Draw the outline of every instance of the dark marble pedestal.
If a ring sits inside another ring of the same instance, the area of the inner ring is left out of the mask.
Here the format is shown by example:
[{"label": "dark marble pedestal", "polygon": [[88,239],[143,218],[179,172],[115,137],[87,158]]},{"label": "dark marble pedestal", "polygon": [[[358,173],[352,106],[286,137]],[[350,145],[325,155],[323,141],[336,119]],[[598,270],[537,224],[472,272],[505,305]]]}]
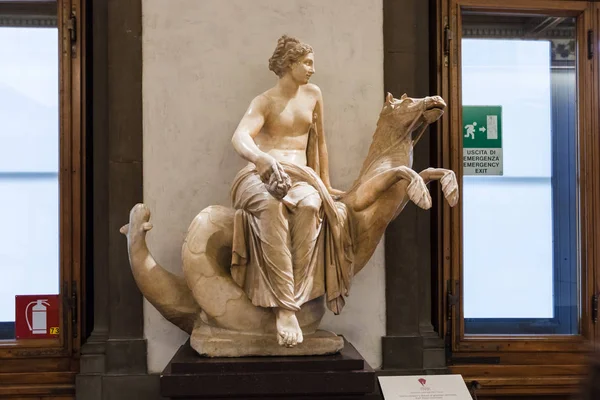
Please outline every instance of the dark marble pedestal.
[{"label": "dark marble pedestal", "polygon": [[346,342],[341,353],[327,356],[267,357],[223,358],[207,358],[198,356],[188,343],[182,345],[163,372],[160,379],[161,396],[173,399],[200,399],[204,400],[219,399],[278,399],[301,400],[383,400],[374,371],[350,343]]}]

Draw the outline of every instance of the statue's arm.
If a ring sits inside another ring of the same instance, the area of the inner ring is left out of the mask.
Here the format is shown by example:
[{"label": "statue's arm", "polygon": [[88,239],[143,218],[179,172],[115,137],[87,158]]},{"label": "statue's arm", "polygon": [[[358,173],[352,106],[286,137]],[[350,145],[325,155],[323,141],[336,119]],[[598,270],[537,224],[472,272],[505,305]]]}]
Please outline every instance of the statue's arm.
[{"label": "statue's arm", "polygon": [[284,171],[280,164],[271,156],[261,151],[254,141],[254,137],[259,133],[264,124],[268,109],[268,100],[262,95],[255,98],[251,103],[235,131],[232,140],[233,147],[240,156],[246,160],[255,164],[261,179],[265,182],[269,181],[271,174],[275,174],[278,182],[283,180],[281,178],[286,176]]},{"label": "statue's arm", "polygon": [[326,144],[323,119],[323,100],[321,91],[315,84],[314,86],[316,92],[317,100],[314,112],[316,118],[315,121],[315,127],[317,132],[319,161],[320,171],[320,176],[325,186],[331,195],[341,195],[345,192],[335,189],[333,189],[330,182],[327,145]]},{"label": "statue's arm", "polygon": [[264,123],[267,109],[266,101],[261,96],[254,98],[237,127],[232,138],[232,143],[235,150],[241,157],[250,162],[256,163],[257,159],[264,154],[255,143],[253,139],[260,131]]}]

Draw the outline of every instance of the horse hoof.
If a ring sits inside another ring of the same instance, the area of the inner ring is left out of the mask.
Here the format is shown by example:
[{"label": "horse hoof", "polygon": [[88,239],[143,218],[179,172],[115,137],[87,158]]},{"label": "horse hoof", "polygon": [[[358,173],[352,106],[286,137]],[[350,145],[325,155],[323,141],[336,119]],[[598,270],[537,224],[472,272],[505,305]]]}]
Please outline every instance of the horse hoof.
[{"label": "horse hoof", "polygon": [[440,181],[444,195],[448,202],[451,207],[454,207],[458,203],[459,193],[458,188],[458,184],[455,175],[453,171],[449,171]]},{"label": "horse hoof", "polygon": [[431,208],[432,202],[430,194],[423,179],[419,176],[420,177],[414,179],[408,187],[407,192],[410,199],[412,201],[419,207],[426,210]]},{"label": "horse hoof", "polygon": [[455,207],[458,202],[459,195],[458,194],[458,188],[454,188],[451,192],[447,194],[445,192],[445,196],[450,206],[451,207]]}]

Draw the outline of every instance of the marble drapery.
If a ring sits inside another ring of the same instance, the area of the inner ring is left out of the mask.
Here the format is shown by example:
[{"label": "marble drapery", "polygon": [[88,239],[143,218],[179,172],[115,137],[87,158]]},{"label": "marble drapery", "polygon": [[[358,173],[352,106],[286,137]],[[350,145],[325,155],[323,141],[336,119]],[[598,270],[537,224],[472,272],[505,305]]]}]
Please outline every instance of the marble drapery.
[{"label": "marble drapery", "polygon": [[265,307],[279,307],[296,311],[306,302],[325,294],[328,308],[336,314],[340,314],[345,302],[343,297],[348,295],[353,275],[353,253],[350,227],[347,223],[347,209],[344,203],[334,201],[313,169],[282,162],[283,167],[292,179],[292,186],[284,198],[279,201],[269,194],[254,165],[250,163],[238,173],[232,186],[231,197],[235,209],[234,232],[231,273],[234,279],[244,290],[255,305]]}]

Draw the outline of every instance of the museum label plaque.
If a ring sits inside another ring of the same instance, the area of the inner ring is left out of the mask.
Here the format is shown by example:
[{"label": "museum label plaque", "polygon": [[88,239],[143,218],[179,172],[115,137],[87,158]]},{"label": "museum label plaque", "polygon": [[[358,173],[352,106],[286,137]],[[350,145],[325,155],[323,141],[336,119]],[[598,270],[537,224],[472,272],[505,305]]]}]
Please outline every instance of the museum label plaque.
[{"label": "museum label plaque", "polygon": [[425,375],[423,376],[415,375],[413,376],[383,376],[379,377],[380,386],[385,399],[390,400],[400,399],[413,400],[472,400],[472,399],[461,375]]}]

